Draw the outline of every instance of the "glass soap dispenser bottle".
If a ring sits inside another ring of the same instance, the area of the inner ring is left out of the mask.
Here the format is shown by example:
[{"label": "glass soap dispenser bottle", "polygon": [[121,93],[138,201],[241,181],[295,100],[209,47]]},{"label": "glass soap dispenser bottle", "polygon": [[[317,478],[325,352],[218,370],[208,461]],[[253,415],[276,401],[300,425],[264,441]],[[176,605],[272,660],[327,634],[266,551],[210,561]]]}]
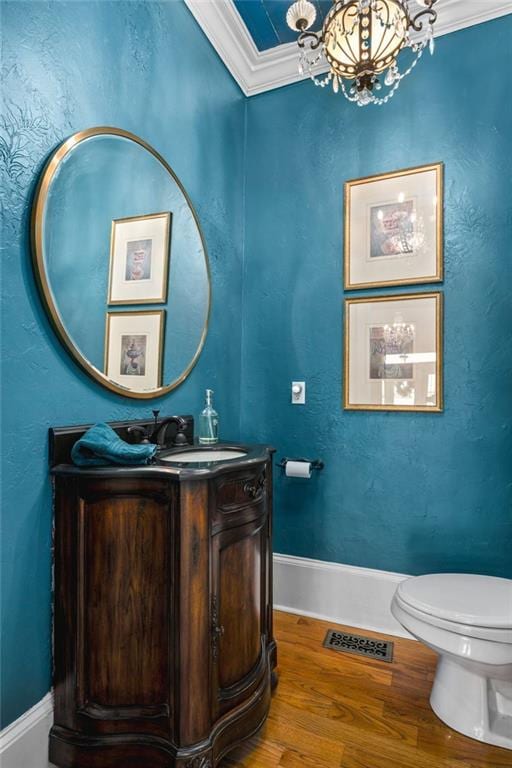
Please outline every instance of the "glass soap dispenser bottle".
[{"label": "glass soap dispenser bottle", "polygon": [[212,406],[212,400],[213,390],[207,388],[205,395],[205,406],[199,416],[198,433],[198,439],[200,444],[214,444],[218,442],[219,438],[219,418],[217,413]]}]

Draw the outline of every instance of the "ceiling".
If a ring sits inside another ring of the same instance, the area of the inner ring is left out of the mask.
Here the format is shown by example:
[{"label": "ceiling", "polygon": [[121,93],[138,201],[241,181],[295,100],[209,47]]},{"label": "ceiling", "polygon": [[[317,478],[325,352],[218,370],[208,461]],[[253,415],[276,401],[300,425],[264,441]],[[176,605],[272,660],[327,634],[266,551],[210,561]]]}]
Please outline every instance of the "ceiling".
[{"label": "ceiling", "polygon": [[[234,4],[260,52],[282,44],[296,41],[297,35],[286,25],[286,13],[293,0],[234,0]],[[317,18],[314,25],[315,30],[321,25],[326,14],[332,6],[332,0],[312,0],[317,12]]]},{"label": "ceiling", "polygon": [[[246,96],[250,96],[305,79],[304,75],[298,74],[298,50],[294,33],[288,29],[285,19],[287,9],[293,0],[184,0],[188,7]],[[435,27],[435,36],[437,37],[508,14],[512,14],[512,0],[438,0],[436,7],[438,18]],[[331,0],[312,0],[317,7],[317,19],[313,28],[318,29],[327,9],[332,5]],[[418,0],[408,0],[413,11]]]}]

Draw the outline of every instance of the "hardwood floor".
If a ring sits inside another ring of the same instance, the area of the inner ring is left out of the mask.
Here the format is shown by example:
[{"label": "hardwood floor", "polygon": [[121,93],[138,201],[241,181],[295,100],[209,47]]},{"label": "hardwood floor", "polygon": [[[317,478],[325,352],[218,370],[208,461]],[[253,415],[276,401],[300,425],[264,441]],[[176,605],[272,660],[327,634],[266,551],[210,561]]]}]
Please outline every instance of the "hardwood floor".
[{"label": "hardwood floor", "polygon": [[[435,669],[436,655],[419,643],[394,637],[394,661],[390,664],[324,649],[322,645],[327,629],[337,625],[294,615],[275,612],[275,634],[278,645],[279,681],[267,723],[256,737],[224,759],[223,768],[512,768],[512,751],[488,746],[454,732],[437,719],[429,705],[429,695]],[[376,637],[384,637],[358,628],[355,633]]]}]

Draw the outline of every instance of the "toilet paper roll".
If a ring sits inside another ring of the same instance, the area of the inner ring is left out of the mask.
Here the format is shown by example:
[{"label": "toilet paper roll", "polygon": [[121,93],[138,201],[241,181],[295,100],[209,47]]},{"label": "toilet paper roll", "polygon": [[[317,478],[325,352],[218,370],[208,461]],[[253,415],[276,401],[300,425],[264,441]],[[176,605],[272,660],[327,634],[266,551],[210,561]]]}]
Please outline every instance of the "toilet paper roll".
[{"label": "toilet paper roll", "polygon": [[287,461],[285,467],[285,473],[287,477],[310,478],[312,470],[311,469],[311,463],[303,461]]}]

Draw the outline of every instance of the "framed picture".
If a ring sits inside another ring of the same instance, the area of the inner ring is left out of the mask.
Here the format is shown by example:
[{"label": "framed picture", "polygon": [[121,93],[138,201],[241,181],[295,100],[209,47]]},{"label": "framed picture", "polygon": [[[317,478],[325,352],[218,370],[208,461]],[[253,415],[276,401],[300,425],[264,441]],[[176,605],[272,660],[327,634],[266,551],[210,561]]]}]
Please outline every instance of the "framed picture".
[{"label": "framed picture", "polygon": [[171,212],[160,213],[114,220],[111,228],[110,273],[108,295],[108,304],[128,304],[165,303],[167,299],[167,291],[170,251]]},{"label": "framed picture", "polygon": [[381,296],[372,298],[350,298],[345,300],[344,393],[344,408],[351,410],[381,410],[442,412],[442,294],[438,292],[402,295]]},{"label": "framed picture", "polygon": [[156,389],[162,385],[162,370],[165,310],[158,311],[108,312],[106,318],[106,325],[104,371],[108,378],[117,384],[132,390],[141,392]]},{"label": "framed picture", "polygon": [[355,289],[443,281],[443,163],[425,166],[345,182],[344,277],[344,289]]}]

